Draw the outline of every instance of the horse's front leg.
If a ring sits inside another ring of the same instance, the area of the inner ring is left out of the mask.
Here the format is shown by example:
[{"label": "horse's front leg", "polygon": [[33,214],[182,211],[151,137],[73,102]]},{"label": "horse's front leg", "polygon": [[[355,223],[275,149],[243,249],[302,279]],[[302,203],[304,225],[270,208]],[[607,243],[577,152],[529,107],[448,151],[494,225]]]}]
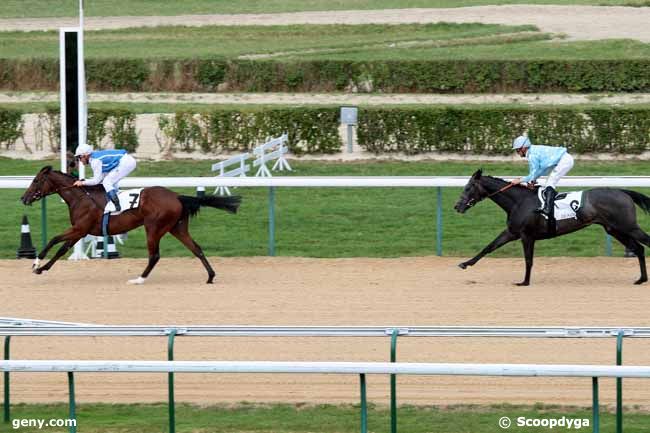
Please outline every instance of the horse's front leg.
[{"label": "horse's front leg", "polygon": [[63,233],[52,238],[45,247],[38,255],[33,264],[32,268],[34,273],[39,274],[44,270],[48,270],[59,257],[67,251],[67,249],[61,252],[65,246],[60,249],[52,260],[51,260],[44,266],[40,267],[40,261],[44,259],[51,248],[58,243],[65,241],[66,243],[71,240],[75,242],[85,236],[79,228],[71,227]]},{"label": "horse's front leg", "polygon": [[48,271],[52,267],[56,261],[66,253],[80,238],[79,239],[66,241],[56,253],[45,265],[34,270],[34,273],[40,274],[44,271]]},{"label": "horse's front leg", "polygon": [[524,281],[515,284],[518,286],[528,286],[530,283],[530,279],[533,262],[535,238],[526,237],[522,237],[522,240],[525,258],[525,276]]},{"label": "horse's front leg", "polygon": [[477,255],[471,259],[458,265],[461,269],[465,269],[469,266],[472,266],[481,259],[481,258],[511,241],[515,240],[519,237],[512,233],[507,229],[501,233]]},{"label": "horse's front leg", "polygon": [[32,267],[33,271],[40,267],[40,261],[44,259],[47,255],[52,247],[53,247],[59,242],[63,241],[62,237],[66,234],[63,234],[54,236],[46,245],[43,250],[39,253],[33,263]]}]

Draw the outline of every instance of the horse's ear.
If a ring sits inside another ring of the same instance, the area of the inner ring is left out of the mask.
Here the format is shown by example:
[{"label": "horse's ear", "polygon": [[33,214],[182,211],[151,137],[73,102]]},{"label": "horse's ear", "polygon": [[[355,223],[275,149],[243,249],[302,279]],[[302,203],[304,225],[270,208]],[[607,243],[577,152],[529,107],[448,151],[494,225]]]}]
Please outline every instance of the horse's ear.
[{"label": "horse's ear", "polygon": [[39,174],[43,174],[48,173],[52,170],[53,167],[50,165],[44,167],[40,170]]},{"label": "horse's ear", "polygon": [[472,175],[472,179],[476,180],[481,178],[482,174],[482,168],[480,168]]}]

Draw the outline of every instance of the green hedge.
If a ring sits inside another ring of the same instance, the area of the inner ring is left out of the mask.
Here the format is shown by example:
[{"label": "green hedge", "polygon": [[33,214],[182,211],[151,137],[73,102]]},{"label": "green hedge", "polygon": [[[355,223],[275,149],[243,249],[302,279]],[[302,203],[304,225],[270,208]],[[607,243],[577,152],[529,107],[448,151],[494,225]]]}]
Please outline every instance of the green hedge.
[{"label": "green hedge", "polygon": [[[361,108],[359,113],[358,144],[366,150],[377,154],[396,152],[411,154],[430,152],[447,152],[490,155],[510,154],[512,138],[527,130],[533,142],[567,146],[575,153],[591,153],[636,154],[650,150],[650,108],[576,108],[520,108],[506,107],[496,108],[440,107],[396,108]],[[289,149],[295,154],[329,154],[339,152],[342,146],[339,130],[339,113],[337,108],[299,108],[235,110],[218,109],[196,113],[185,111],[160,115],[157,137],[163,153],[170,154],[174,151],[200,151],[206,153],[249,150],[270,137],[289,133]],[[88,142],[99,149],[107,141],[133,152],[137,148],[138,138],[135,126],[136,113],[125,110],[90,109],[88,121]],[[23,133],[22,111],[0,108],[0,145],[9,149]],[[58,110],[51,110],[42,115],[48,117],[46,136],[53,140],[52,151],[58,151],[59,123]]]},{"label": "green hedge", "polygon": [[[650,60],[495,61],[473,61],[455,60],[433,61],[369,61],[365,62],[316,60],[308,61],[258,61],[211,59],[180,60],[90,59],[87,63],[88,89],[95,91],[168,91],[199,92],[225,91],[262,92],[308,91],[313,92],[339,91],[390,92],[498,93],[505,92],[650,92]],[[58,90],[58,62],[54,60],[0,60],[0,90]]]},{"label": "green hedge", "polygon": [[[104,147],[103,144],[108,140],[116,149],[125,149],[130,152],[135,152],[138,144],[138,137],[135,125],[136,118],[136,114],[127,110],[121,109],[89,109],[87,121],[87,143],[98,149]],[[49,109],[45,114],[49,121],[45,123],[50,130],[43,131],[50,139],[51,151],[58,152],[60,148],[60,109]]]},{"label": "green hedge", "polygon": [[493,108],[478,108],[364,108],[359,111],[358,142],[361,147],[376,154],[396,152],[415,154],[433,151],[491,155],[502,154],[512,154],[511,144],[514,137],[527,130],[534,143],[568,146],[573,153],[606,153],[637,154],[650,149],[650,108],[644,108]]},{"label": "green hedge", "polygon": [[198,113],[180,111],[172,115],[160,115],[159,120],[159,128],[162,135],[161,150],[167,154],[173,151],[192,151],[199,150],[206,153],[219,153],[223,151],[242,151],[249,150],[269,138],[288,133],[288,147],[293,154],[318,153],[328,154],[339,152],[342,144],[338,133],[339,121],[338,108],[282,108],[259,111],[220,110]]},{"label": "green hedge", "polygon": [[[339,114],[337,108],[307,108],[301,107],[260,110],[216,110],[197,113],[182,111],[172,114],[164,114],[159,116],[159,130],[156,137],[164,154],[176,151],[201,151],[207,153],[219,153],[223,151],[249,150],[267,139],[288,132],[288,146],[293,154],[318,153],[329,154],[338,152],[342,145],[339,135]],[[138,136],[135,123],[136,113],[123,109],[90,109],[88,113],[88,143],[96,148],[102,148],[108,142],[113,143],[115,147],[134,152],[138,145]],[[0,144],[10,148],[22,135],[23,125],[21,116],[25,113],[19,110],[0,108]],[[43,135],[49,137],[52,153],[60,150],[60,118],[58,109],[51,109],[39,115],[44,120],[39,122]]]},{"label": "green hedge", "polygon": [[23,128],[22,113],[20,110],[6,109],[0,109],[0,147],[4,147],[6,150],[12,148],[17,140],[23,136]]}]

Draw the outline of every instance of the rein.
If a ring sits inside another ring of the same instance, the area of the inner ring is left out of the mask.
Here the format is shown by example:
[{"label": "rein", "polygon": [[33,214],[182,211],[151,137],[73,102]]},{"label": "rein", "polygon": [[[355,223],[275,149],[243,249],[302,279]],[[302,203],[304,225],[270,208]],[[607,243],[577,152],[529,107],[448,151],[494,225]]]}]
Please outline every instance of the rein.
[{"label": "rein", "polygon": [[484,197],[485,198],[490,198],[513,187],[516,184],[509,183],[503,187],[495,192],[492,193]]}]

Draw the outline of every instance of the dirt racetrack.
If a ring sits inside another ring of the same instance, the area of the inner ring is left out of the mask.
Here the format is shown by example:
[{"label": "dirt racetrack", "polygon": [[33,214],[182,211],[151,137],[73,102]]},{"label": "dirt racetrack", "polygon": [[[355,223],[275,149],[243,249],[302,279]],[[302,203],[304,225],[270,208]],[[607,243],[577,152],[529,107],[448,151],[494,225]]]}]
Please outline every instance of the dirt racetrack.
[{"label": "dirt racetrack", "polygon": [[[144,266],[144,260],[93,261],[80,263],[60,262],[47,274],[37,276],[30,273],[31,262],[13,260],[0,261],[2,299],[0,316],[106,324],[321,325],[501,325],[650,326],[650,285],[632,286],[638,275],[637,260],[617,258],[538,258],[531,287],[521,288],[511,285],[523,276],[521,259],[487,259],[465,272],[455,267],[460,259],[435,257],[388,259],[212,258],[218,273],[217,285],[206,285],[204,272],[198,260],[163,258],[145,286],[126,286],[125,279],[137,276]],[[403,337],[398,340],[399,361],[614,364],[616,339],[527,339],[469,338],[443,339]],[[399,403],[433,404],[510,402],[521,403],[545,402],[588,406],[591,401],[591,380],[583,379],[424,377],[399,377],[398,382]],[[357,377],[338,376],[178,374],[176,400],[203,403],[251,401],[320,402],[358,402]],[[295,360],[386,361],[389,357],[389,338],[211,338],[189,337],[176,339],[176,360]],[[15,337],[12,341],[12,359],[167,359],[165,338]],[[78,402],[149,402],[166,400],[166,374],[77,374]],[[65,401],[67,388],[64,374],[12,374],[12,402]],[[625,339],[624,362],[628,365],[650,365],[650,340]],[[650,387],[645,380],[625,380],[625,404],[650,407]],[[376,404],[388,404],[388,377],[369,377],[369,399]],[[612,404],[615,396],[613,380],[602,380],[602,404]]]}]

